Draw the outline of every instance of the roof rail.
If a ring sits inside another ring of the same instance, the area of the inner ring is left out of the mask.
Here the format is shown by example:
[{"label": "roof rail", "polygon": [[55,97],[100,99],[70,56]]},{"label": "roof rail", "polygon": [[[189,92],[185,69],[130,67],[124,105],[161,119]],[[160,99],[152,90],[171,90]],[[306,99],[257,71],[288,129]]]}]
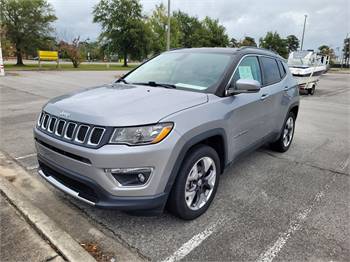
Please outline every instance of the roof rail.
[{"label": "roof rail", "polygon": [[255,49],[267,51],[271,52],[280,56],[275,50],[263,48],[252,46],[243,46],[241,47],[237,50],[251,49]]}]

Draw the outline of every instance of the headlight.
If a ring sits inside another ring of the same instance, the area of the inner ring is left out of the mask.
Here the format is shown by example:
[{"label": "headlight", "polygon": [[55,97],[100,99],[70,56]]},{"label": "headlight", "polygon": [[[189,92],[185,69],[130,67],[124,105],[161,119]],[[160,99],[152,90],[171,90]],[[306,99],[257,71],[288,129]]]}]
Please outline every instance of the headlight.
[{"label": "headlight", "polygon": [[154,144],[159,142],[163,140],[171,131],[173,127],[173,123],[160,123],[158,124],[145,126],[118,128],[116,127],[110,140],[110,143],[117,144],[140,145],[145,144]]}]

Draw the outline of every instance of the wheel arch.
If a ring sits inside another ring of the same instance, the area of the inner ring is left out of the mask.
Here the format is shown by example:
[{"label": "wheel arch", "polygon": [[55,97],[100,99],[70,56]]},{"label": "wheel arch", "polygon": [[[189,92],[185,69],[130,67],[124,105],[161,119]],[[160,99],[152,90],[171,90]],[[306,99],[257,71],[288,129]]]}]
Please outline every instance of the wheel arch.
[{"label": "wheel arch", "polygon": [[227,159],[227,138],[225,130],[222,128],[216,128],[204,132],[197,135],[188,140],[181,149],[179,154],[173,167],[167,183],[165,188],[165,192],[168,193],[170,192],[175,181],[178,173],[187,154],[195,147],[201,144],[210,146],[218,153],[220,161],[220,173],[223,172],[226,165]]},{"label": "wheel arch", "polygon": [[288,116],[289,112],[293,112],[295,116],[295,118],[297,118],[299,110],[299,103],[296,103],[291,105],[289,111],[288,109],[288,114],[287,114]]}]

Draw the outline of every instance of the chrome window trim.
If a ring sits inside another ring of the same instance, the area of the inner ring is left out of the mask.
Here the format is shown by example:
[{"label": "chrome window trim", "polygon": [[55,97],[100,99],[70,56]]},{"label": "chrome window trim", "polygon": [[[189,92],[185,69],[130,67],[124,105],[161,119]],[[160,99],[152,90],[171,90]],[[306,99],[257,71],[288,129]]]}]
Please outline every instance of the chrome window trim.
[{"label": "chrome window trim", "polygon": [[63,122],[64,122],[62,130],[62,133],[61,134],[57,133],[58,125],[59,124],[56,124],[55,135],[60,137],[64,134],[65,128],[67,121],[63,120],[65,119],[60,119],[59,118],[58,123],[62,121]]},{"label": "chrome window trim", "polygon": [[[64,132],[64,136],[63,137],[68,140],[72,140],[74,136],[74,133],[76,129],[77,125],[77,123],[73,122],[67,122]],[[68,137],[67,134],[68,128],[70,124],[73,124],[74,125],[73,134],[72,132],[72,137]]]},{"label": "chrome window trim", "polygon": [[[74,141],[82,144],[86,141],[86,139],[88,136],[90,130],[90,126],[82,124],[78,126],[78,128],[75,135]],[[87,131],[83,140],[82,141],[78,139],[78,135],[81,128],[82,127],[87,127]]]},{"label": "chrome window trim", "polygon": [[[49,133],[53,133],[57,124],[57,118],[57,117],[52,116],[50,119],[49,124],[48,122],[47,130]],[[56,121],[52,130],[50,130],[50,126],[53,119],[55,119]]]},{"label": "chrome window trim", "polygon": [[[87,142],[88,145],[95,146],[99,145],[103,137],[106,130],[105,128],[101,127],[93,127],[89,135]],[[103,130],[99,140],[95,145],[95,143],[91,143],[91,138],[93,133],[95,129],[101,129]]]}]

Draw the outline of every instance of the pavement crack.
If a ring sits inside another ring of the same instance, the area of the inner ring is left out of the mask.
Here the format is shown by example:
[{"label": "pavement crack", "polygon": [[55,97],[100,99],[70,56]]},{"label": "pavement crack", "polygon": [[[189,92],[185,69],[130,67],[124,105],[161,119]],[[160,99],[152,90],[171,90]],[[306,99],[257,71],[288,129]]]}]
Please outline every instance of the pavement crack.
[{"label": "pavement crack", "polygon": [[324,171],[327,171],[332,173],[335,174],[346,176],[350,177],[350,174],[332,169],[328,168],[326,168],[315,165],[305,162],[303,162],[286,158],[284,157],[280,157],[276,155],[275,154],[268,151],[263,150],[259,150],[259,152],[266,154],[274,158],[284,160],[297,164],[299,164],[314,168]]}]

